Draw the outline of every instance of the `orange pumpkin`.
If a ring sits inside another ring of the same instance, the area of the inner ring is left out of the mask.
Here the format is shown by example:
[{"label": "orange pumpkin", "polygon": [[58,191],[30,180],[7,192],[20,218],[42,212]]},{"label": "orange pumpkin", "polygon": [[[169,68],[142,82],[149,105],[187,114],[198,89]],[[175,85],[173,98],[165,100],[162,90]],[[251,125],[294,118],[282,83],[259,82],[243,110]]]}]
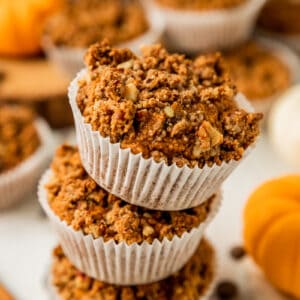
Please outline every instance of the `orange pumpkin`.
[{"label": "orange pumpkin", "polygon": [[40,41],[44,23],[47,17],[49,16],[60,8],[62,4],[62,0],[0,0],[0,55],[13,56],[31,55],[40,51]]},{"label": "orange pumpkin", "polygon": [[244,236],[245,248],[255,261],[261,268],[271,283],[280,290],[295,297],[300,299],[300,175],[291,175],[266,182],[253,192],[248,201],[244,213]]}]

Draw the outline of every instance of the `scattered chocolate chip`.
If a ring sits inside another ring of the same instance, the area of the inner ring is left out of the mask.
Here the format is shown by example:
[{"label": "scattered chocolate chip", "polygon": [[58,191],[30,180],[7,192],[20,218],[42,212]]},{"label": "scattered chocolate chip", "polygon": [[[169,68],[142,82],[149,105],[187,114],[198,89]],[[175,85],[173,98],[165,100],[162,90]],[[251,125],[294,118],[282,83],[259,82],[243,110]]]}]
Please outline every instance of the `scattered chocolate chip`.
[{"label": "scattered chocolate chip", "polygon": [[0,70],[0,82],[4,80],[6,76],[5,72]]},{"label": "scattered chocolate chip", "polygon": [[238,290],[237,286],[233,282],[225,280],[221,282],[217,285],[216,292],[218,299],[223,300],[230,300],[235,298],[238,294]]},{"label": "scattered chocolate chip", "polygon": [[235,246],[237,247],[233,247],[230,252],[231,257],[235,260],[239,260],[245,257],[246,253],[245,249],[241,246]]}]

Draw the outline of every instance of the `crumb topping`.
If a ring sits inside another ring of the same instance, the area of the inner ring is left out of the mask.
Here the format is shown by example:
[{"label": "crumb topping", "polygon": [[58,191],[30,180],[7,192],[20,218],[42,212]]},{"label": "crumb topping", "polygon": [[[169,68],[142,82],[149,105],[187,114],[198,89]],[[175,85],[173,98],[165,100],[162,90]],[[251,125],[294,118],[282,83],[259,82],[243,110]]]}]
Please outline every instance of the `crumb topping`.
[{"label": "crumb topping", "polygon": [[128,41],[139,36],[148,30],[149,26],[144,10],[138,0],[125,1],[121,0],[85,0],[83,1],[68,1],[63,11],[49,22],[46,32],[54,43],[59,46],[63,45],[75,47],[87,47],[92,44],[105,38],[109,39],[111,43],[116,44]]},{"label": "crumb topping", "polygon": [[244,3],[249,0],[155,0],[160,4],[169,7],[177,9],[196,10],[203,10],[226,9],[230,8],[235,7]]},{"label": "crumb topping", "polygon": [[271,0],[267,2],[262,10],[260,15],[258,19],[258,25],[262,28],[276,33],[293,34],[300,34],[300,24],[299,20],[300,8],[300,2],[296,0]]},{"label": "crumb topping", "polygon": [[51,167],[53,174],[50,180],[46,185],[49,203],[54,212],[58,217],[76,230],[80,230],[85,234],[90,234],[95,238],[102,237],[105,242],[112,239],[117,242],[123,241],[129,244],[146,242],[151,243],[156,239],[161,241],[165,238],[171,240],[175,235],[180,236],[198,226],[207,218],[214,196],[209,199],[202,205],[187,210],[170,212],[155,211],[129,204],[102,189],[86,172],[81,163],[80,156],[77,148],[67,145],[62,145],[57,150],[53,161]]},{"label": "crumb topping", "polygon": [[254,41],[251,41],[235,49],[225,53],[225,59],[228,64],[232,77],[236,84],[239,90],[252,100],[258,100],[272,96],[283,91],[289,87],[291,83],[291,75],[289,69],[278,57],[265,47]]},{"label": "crumb topping", "polygon": [[214,274],[213,266],[214,262],[214,252],[212,246],[204,239],[200,244],[196,252],[186,265],[186,266],[172,276],[159,282],[146,285],[132,286],[118,286],[104,283],[93,279],[87,276],[74,267],[64,254],[61,247],[57,247],[53,252],[54,260],[52,267],[52,282],[58,294],[62,300],[141,300],[198,300],[200,296],[205,293],[213,278]]},{"label": "crumb topping", "polygon": [[179,54],[170,54],[160,45],[146,46],[142,48],[143,57],[136,57],[129,49],[114,49],[104,42],[90,47],[86,55],[85,61],[88,68],[88,75],[79,82],[79,89],[77,97],[77,103],[86,122],[91,124],[93,130],[99,131],[102,136],[109,137],[112,143],[120,142],[122,148],[130,148],[133,153],[142,153],[144,158],[152,157],[157,162],[163,161],[169,165],[175,163],[180,167],[186,165],[190,167],[216,164],[220,165],[224,161],[239,160],[248,146],[254,142],[259,132],[259,121],[263,115],[246,112],[238,108],[235,101],[236,89],[229,77],[220,53],[199,56],[195,61],[190,60]]},{"label": "crumb topping", "polygon": [[35,117],[34,113],[29,108],[14,106],[6,106],[2,105],[0,108],[0,173],[4,172],[15,167],[34,153],[41,143],[34,123]]}]

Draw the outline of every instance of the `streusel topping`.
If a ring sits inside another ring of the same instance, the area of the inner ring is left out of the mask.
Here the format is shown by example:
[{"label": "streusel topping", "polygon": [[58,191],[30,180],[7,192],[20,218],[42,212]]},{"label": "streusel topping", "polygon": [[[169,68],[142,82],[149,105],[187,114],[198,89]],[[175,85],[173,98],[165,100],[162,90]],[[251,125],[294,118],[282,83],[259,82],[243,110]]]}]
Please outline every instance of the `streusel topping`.
[{"label": "streusel topping", "polygon": [[199,56],[194,62],[179,54],[170,54],[160,45],[146,46],[142,48],[143,53],[142,57],[136,57],[129,49],[114,49],[104,42],[90,47],[85,59],[89,74],[79,81],[79,89],[77,97],[77,103],[86,122],[91,124],[93,130],[99,131],[102,136],[109,137],[112,143],[120,142],[122,148],[130,148],[133,153],[142,153],[144,158],[153,158],[158,162],[163,161],[169,165],[175,163],[180,167],[186,165],[190,167],[216,164],[220,165],[223,161],[240,160],[244,152],[255,140],[259,132],[259,124],[262,114],[248,113],[238,107],[235,100],[236,89],[229,77],[220,54],[214,54]]},{"label": "streusel topping", "polygon": [[180,236],[198,226],[205,221],[210,211],[214,195],[203,204],[193,208],[181,211],[169,212],[155,211],[129,204],[102,189],[86,172],[82,165],[79,154],[78,149],[68,145],[62,145],[57,150],[51,166],[52,172],[52,176],[46,186],[49,204],[56,215],[70,225],[76,230],[80,230],[85,234],[90,234],[95,238],[102,237],[105,242],[112,239],[117,242],[126,242],[127,244],[147,242],[151,243],[156,239],[161,241],[165,238],[171,240],[175,235]]},{"label": "streusel topping", "polygon": [[147,31],[149,27],[148,20],[142,7],[138,0],[125,1],[121,0],[84,0],[79,1],[69,1],[64,10],[49,22],[46,32],[54,43],[59,46],[64,45],[74,47],[87,47],[92,44],[105,38],[109,39],[111,43],[116,44],[126,42],[139,36]]},{"label": "streusel topping", "polygon": [[245,44],[234,49],[229,52],[225,53],[225,59],[228,64],[232,77],[240,91],[244,93],[250,100],[258,100],[278,94],[288,88],[291,84],[291,76],[289,68],[284,63],[282,60],[265,47],[254,41],[250,41]]},{"label": "streusel topping", "polygon": [[235,7],[244,3],[249,0],[156,0],[159,4],[172,8],[178,9],[193,10],[198,10],[203,11],[208,10],[223,9],[227,9]]},{"label": "streusel topping", "polygon": [[4,172],[15,167],[34,153],[40,145],[40,139],[34,123],[35,117],[34,113],[28,108],[16,106],[9,106],[1,105],[0,108],[0,173]]},{"label": "streusel topping", "polygon": [[152,284],[135,286],[117,286],[98,281],[87,276],[74,267],[67,257],[64,254],[61,247],[57,247],[53,252],[54,260],[52,267],[52,282],[61,300],[155,300],[198,300],[200,296],[204,295],[214,276],[214,266],[215,260],[213,248],[206,240],[202,240],[196,252],[186,265],[185,267],[167,279]]}]

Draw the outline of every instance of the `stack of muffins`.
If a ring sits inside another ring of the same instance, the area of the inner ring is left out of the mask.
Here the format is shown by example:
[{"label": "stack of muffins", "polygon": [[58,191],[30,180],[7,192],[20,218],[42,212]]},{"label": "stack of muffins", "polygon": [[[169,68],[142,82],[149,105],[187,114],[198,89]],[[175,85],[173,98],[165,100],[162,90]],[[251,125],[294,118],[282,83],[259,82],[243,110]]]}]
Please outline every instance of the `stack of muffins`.
[{"label": "stack of muffins", "polygon": [[55,249],[51,276],[51,285],[56,298],[65,300],[70,299],[175,300],[183,299],[192,300],[205,299],[211,291],[216,274],[214,249],[203,237],[205,229],[216,213],[220,203],[220,186],[250,149],[259,133],[259,122],[263,115],[250,112],[247,102],[231,82],[219,54],[200,56],[193,61],[180,54],[170,54],[160,45],[142,47],[142,56],[138,57],[128,49],[117,49],[104,42],[90,47],[85,57],[86,69],[82,70],[70,85],[69,98],[75,120],[78,147],[63,145],[57,150],[50,169],[42,177],[39,188],[39,201],[57,230],[61,245]]}]

